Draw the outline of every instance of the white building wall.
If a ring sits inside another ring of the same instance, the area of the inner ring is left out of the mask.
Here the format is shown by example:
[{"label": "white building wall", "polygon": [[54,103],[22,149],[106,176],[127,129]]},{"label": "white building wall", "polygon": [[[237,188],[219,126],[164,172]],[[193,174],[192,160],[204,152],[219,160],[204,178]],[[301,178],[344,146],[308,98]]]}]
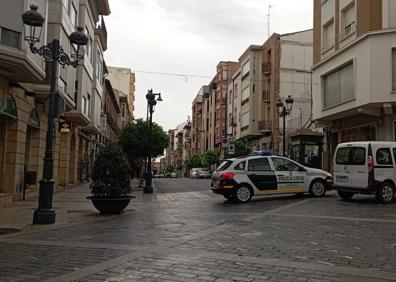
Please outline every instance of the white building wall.
[{"label": "white building wall", "polygon": [[[290,94],[294,100],[292,113],[287,118],[286,125],[288,129],[305,127],[310,125],[309,120],[311,116],[311,71],[313,55],[313,46],[312,48],[313,33],[312,29],[307,31],[281,36],[281,50],[280,73],[280,97],[284,102]],[[283,122],[281,118],[279,121],[279,128],[283,128]]]},{"label": "white building wall", "polygon": [[[314,119],[319,119],[338,114],[370,103],[374,104],[386,102],[392,102],[396,101],[396,96],[392,91],[392,48],[396,48],[396,31],[391,31],[387,32],[380,32],[375,35],[363,37],[360,41],[349,48],[334,55],[330,60],[326,60],[315,69],[313,76]],[[322,94],[323,82],[323,76],[349,61],[354,61],[354,85],[355,99],[351,101],[326,109],[323,108],[323,98]]]}]

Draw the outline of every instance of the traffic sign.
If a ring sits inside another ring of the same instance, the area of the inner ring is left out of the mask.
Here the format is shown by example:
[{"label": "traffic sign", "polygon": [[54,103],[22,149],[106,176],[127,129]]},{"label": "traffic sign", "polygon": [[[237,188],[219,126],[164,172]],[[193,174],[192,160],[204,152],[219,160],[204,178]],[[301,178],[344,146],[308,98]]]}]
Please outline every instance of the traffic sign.
[{"label": "traffic sign", "polygon": [[229,144],[229,140],[228,137],[223,137],[222,140],[222,146],[223,148],[227,148]]},{"label": "traffic sign", "polygon": [[228,154],[231,155],[235,154],[235,144],[229,144],[228,147]]}]

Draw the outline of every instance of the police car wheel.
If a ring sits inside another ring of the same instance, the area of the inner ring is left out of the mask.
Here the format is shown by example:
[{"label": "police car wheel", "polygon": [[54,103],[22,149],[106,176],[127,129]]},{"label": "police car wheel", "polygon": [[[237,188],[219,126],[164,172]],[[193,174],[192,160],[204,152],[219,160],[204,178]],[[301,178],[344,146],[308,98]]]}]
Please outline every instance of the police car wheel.
[{"label": "police car wheel", "polygon": [[321,180],[315,180],[311,183],[309,191],[310,195],[317,197],[323,197],[326,193],[326,187],[323,181]]},{"label": "police car wheel", "polygon": [[379,202],[384,203],[384,204],[393,202],[395,199],[395,187],[390,183],[383,183],[379,188],[376,194],[376,198]]},{"label": "police car wheel", "polygon": [[240,185],[236,190],[234,195],[234,199],[241,203],[245,203],[249,202],[253,194],[251,188],[247,186],[243,185]]}]

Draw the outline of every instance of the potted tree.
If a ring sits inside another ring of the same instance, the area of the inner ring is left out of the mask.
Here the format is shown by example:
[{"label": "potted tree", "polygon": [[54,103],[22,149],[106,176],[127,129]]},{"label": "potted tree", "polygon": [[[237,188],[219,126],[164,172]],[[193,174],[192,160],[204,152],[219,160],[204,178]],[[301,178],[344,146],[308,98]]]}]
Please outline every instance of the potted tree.
[{"label": "potted tree", "polygon": [[116,145],[113,144],[107,145],[101,148],[94,163],[91,176],[93,181],[90,185],[90,189],[93,196],[86,197],[91,200],[95,208],[99,210],[101,214],[120,214],[128,205],[131,199],[136,197],[128,195],[131,191],[130,182],[128,174],[128,164],[124,154],[120,148]]}]

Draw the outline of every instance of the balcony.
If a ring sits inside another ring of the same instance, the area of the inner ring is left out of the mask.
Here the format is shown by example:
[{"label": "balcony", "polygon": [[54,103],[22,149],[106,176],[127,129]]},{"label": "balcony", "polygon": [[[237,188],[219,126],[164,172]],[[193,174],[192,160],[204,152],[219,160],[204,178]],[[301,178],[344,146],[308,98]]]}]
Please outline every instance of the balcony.
[{"label": "balcony", "polygon": [[265,102],[270,102],[270,93],[271,95],[270,91],[265,90],[263,91],[262,92],[262,100]]},{"label": "balcony", "polygon": [[264,121],[259,121],[258,124],[258,128],[259,132],[264,133],[268,133],[272,132],[272,121],[268,120],[262,120]]},{"label": "balcony", "polygon": [[271,69],[272,67],[271,62],[266,62],[262,64],[262,74],[267,76],[270,75],[272,70]]},{"label": "balcony", "polygon": [[106,51],[107,49],[107,31],[106,26],[102,15],[100,22],[97,23],[95,30],[95,34],[99,36],[100,41],[103,47],[103,51]]}]

